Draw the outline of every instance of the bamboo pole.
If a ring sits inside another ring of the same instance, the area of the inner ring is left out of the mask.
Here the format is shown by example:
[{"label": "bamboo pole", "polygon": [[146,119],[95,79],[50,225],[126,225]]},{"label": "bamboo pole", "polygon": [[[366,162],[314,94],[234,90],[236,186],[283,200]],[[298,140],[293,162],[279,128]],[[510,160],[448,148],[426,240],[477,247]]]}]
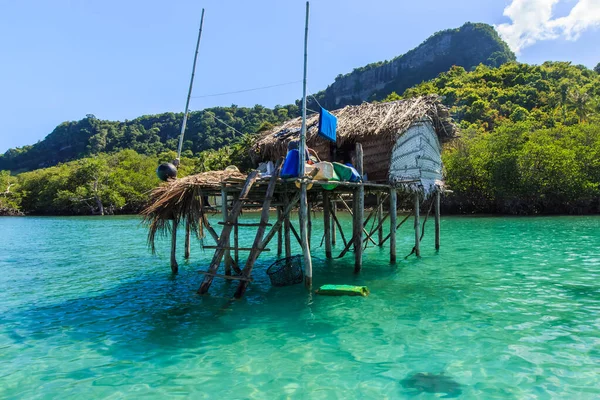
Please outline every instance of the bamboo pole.
[{"label": "bamboo pole", "polygon": [[172,226],[171,249],[170,264],[173,275],[178,273],[178,264],[176,258],[176,251],[177,231],[177,227],[178,223],[176,218],[174,217],[172,221]]},{"label": "bamboo pole", "polygon": [[[225,224],[228,220],[228,205],[227,198],[228,196],[224,186],[221,186],[221,202],[222,218]],[[229,238],[228,238],[225,246],[227,247],[224,254],[225,264],[225,275],[231,275],[231,251],[230,253],[231,242]],[[235,236],[235,228],[237,228],[237,225],[234,225],[234,238]]]},{"label": "bamboo pole", "polygon": [[298,176],[302,179],[301,187],[300,210],[300,227],[304,260],[305,286],[309,291],[312,287],[312,261],[310,252],[309,241],[307,233],[307,214],[308,210],[307,193],[307,184],[304,179],[305,173],[306,134],[306,92],[307,70],[308,27],[309,19],[309,3],[307,0],[306,5],[305,32],[304,43],[304,59],[303,82],[302,115],[302,123],[300,136],[299,155],[299,172]]},{"label": "bamboo pole", "polygon": [[415,191],[414,198],[414,219],[415,241],[415,255],[420,258],[420,210],[419,193]]},{"label": "bamboo pole", "polygon": [[323,218],[324,224],[325,246],[325,250],[326,258],[328,259],[332,258],[332,251],[331,230],[332,222],[330,216],[330,206],[331,208],[329,192],[325,191],[323,193]]},{"label": "bamboo pole", "polygon": [[438,189],[435,194],[436,198],[435,199],[435,249],[439,251],[440,245],[440,193],[439,189]]},{"label": "bamboo pole", "polygon": [[[284,223],[283,227],[284,241],[285,257],[290,259],[291,255],[291,237],[290,235],[291,231],[290,212],[284,216]],[[289,198],[287,194],[285,194],[284,201],[285,207],[287,208],[289,204]]]},{"label": "bamboo pole", "polygon": [[[364,215],[364,185],[360,185],[354,192],[354,202],[355,206],[354,217],[354,239],[355,265],[354,272],[357,273],[362,269],[362,263],[363,249],[362,245],[363,241],[363,233],[364,229],[363,225]],[[364,174],[363,167],[363,151],[361,143],[356,143],[356,168],[361,178]]]},{"label": "bamboo pole", "polygon": [[[390,209],[389,211],[390,219],[390,263],[396,263],[396,237],[397,205],[397,192],[395,188],[390,189],[390,203],[389,205]],[[383,245],[383,239],[379,242]]]},{"label": "bamboo pole", "polygon": [[307,224],[307,214],[308,210],[307,195],[307,187],[306,182],[303,181],[301,185],[300,213],[299,217],[300,227],[300,234],[302,242],[302,249],[304,258],[305,280],[305,287],[310,290],[312,287],[312,262],[309,243]]},{"label": "bamboo pole", "polygon": [[184,117],[182,122],[180,134],[177,151],[177,157],[174,161],[174,165],[177,167],[179,166],[182,148],[184,135],[186,127],[187,120],[189,107],[192,91],[195,73],[197,60],[199,49],[200,42],[202,34],[205,10],[202,9],[199,31],[196,46],[191,76],[184,114]]},{"label": "bamboo pole", "polygon": [[377,219],[379,226],[378,231],[377,229],[378,238],[377,242],[380,244],[383,238],[383,225],[382,221],[383,217],[383,206],[382,195],[378,193],[377,198],[378,209],[377,214]]},{"label": "bamboo pole", "polygon": [[187,261],[190,257],[190,249],[191,245],[190,241],[191,231],[190,224],[188,220],[186,220],[186,224],[185,243],[185,248],[184,257]]}]

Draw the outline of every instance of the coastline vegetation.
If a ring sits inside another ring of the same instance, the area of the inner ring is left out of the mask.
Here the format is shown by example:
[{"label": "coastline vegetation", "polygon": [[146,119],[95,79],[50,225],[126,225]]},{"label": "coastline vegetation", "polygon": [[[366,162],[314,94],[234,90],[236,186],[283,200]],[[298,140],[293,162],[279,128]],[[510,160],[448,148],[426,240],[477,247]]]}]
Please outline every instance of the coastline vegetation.
[{"label": "coastline vegetation", "polygon": [[[405,91],[402,95],[390,93],[384,102],[432,93],[441,95],[461,128],[459,137],[444,144],[443,156],[448,186],[453,192],[444,201],[445,212],[463,213],[546,214],[600,213],[600,65],[594,70],[564,62],[548,62],[538,66],[511,62],[497,68],[481,65],[470,71],[456,67]],[[0,214],[17,213],[69,215],[135,213],[145,204],[149,190],[159,184],[154,172],[159,163],[174,159],[181,114],[167,113],[123,122],[102,121],[91,115],[80,121],[62,123],[43,141],[35,145],[7,151],[0,158]],[[257,132],[298,115],[298,105],[270,108],[219,107],[191,113],[179,176],[211,170],[220,170],[232,164],[243,170],[251,168],[247,150]]]}]

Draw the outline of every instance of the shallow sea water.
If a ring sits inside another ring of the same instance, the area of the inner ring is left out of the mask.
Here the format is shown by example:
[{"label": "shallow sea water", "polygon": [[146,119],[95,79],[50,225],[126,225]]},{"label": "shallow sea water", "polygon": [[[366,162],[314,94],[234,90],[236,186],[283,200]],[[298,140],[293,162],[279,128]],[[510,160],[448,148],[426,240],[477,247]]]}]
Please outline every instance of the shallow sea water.
[{"label": "shallow sea water", "polygon": [[[240,301],[229,301],[238,283],[215,279],[209,296],[201,297],[195,294],[212,253],[194,243],[189,263],[180,258],[180,275],[170,276],[168,240],[160,240],[158,256],[152,256],[146,246],[146,232],[136,217],[78,218],[0,218],[0,399],[178,398],[325,399],[433,399],[447,395],[403,387],[401,381],[419,372],[446,376],[461,385],[458,398],[504,399],[565,398],[587,399],[600,398],[600,217],[502,218],[443,217],[441,252],[433,250],[433,223],[428,223],[421,259],[403,257],[412,247],[409,222],[398,231],[398,264],[389,265],[387,249],[367,248],[362,274],[353,275],[353,253],[340,260],[326,261],[319,246],[322,234],[316,216],[313,230],[314,286],[326,283],[368,285],[370,297],[322,297],[307,293],[302,286],[271,288],[265,271],[276,254],[263,253],[246,296]],[[253,230],[241,233],[244,246],[252,244]],[[342,222],[351,227],[347,215]]]}]

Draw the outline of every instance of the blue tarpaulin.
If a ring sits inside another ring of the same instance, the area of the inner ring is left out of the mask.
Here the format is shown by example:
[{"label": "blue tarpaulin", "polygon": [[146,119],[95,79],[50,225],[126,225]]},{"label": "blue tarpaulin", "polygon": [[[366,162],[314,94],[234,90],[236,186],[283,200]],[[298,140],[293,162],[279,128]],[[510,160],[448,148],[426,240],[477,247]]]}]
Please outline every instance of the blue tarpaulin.
[{"label": "blue tarpaulin", "polygon": [[336,142],[337,117],[330,113],[322,107],[320,109],[320,115],[318,129],[318,135],[324,138],[333,142]]}]

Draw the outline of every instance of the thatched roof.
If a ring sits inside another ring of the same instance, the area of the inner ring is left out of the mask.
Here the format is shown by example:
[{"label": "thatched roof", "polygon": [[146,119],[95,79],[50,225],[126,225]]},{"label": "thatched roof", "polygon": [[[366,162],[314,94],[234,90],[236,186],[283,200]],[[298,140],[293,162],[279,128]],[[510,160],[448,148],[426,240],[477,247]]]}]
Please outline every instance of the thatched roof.
[{"label": "thatched roof", "polygon": [[199,237],[203,236],[201,220],[205,217],[203,206],[203,195],[212,190],[220,190],[222,182],[245,181],[246,175],[234,170],[226,170],[224,171],[210,171],[173,180],[163,183],[151,192],[149,204],[141,213],[143,217],[143,223],[149,227],[148,241],[154,251],[155,238],[157,234],[166,234],[171,228],[169,221],[175,219],[179,222],[183,218],[187,218],[193,232],[197,233]]},{"label": "thatched roof", "polygon": [[[377,136],[378,142],[385,138],[386,145],[396,140],[398,136],[402,134],[415,122],[425,118],[431,120],[438,135],[441,139],[454,136],[455,127],[451,120],[448,109],[441,102],[438,95],[429,95],[410,99],[384,103],[365,103],[355,106],[348,106],[331,112],[338,118],[337,129],[337,146],[341,147],[345,145],[369,140],[369,137]],[[286,154],[288,141],[299,138],[299,131],[301,127],[301,118],[296,118],[261,134],[252,149],[251,155],[256,162],[266,160],[274,160]],[[324,145],[329,146],[325,140],[317,136],[319,114],[312,114],[307,119],[307,145],[312,148],[324,148]]]}]

